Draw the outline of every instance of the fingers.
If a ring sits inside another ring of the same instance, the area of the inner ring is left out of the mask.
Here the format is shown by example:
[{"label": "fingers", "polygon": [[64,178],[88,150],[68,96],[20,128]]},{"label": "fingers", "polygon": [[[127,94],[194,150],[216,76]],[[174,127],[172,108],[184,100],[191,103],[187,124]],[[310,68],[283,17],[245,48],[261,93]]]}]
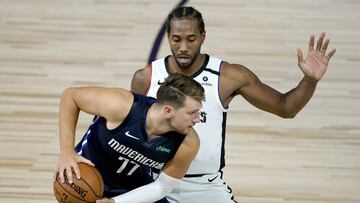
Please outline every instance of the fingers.
[{"label": "fingers", "polygon": [[58,167],[55,175],[54,176],[54,181],[58,172],[59,179],[62,184],[66,182],[71,183],[69,184],[73,183],[74,178],[80,179],[81,175],[80,170],[78,165],[79,161],[92,166],[95,166],[91,161],[79,155],[72,152],[68,153],[69,152],[65,152],[60,155],[58,163]]},{"label": "fingers", "polygon": [[72,169],[71,166],[67,166],[65,172],[68,182],[71,184],[73,181]]},{"label": "fingers", "polygon": [[310,36],[309,45],[309,51],[313,51],[314,49],[314,37],[315,39],[314,35],[312,35]]},{"label": "fingers", "polygon": [[335,54],[336,50],[335,48],[333,49],[329,52],[327,56],[329,60],[334,54]]},{"label": "fingers", "polygon": [[325,53],[330,41],[329,39],[326,39],[321,49],[321,51],[324,55]]},{"label": "fingers", "polygon": [[55,182],[56,180],[56,179],[58,172],[56,170],[54,174],[53,173],[52,181]]},{"label": "fingers", "polygon": [[[73,169],[77,179],[80,179],[81,177],[80,171],[78,165],[76,164],[77,165],[73,167]],[[94,164],[89,160],[85,158],[81,157],[82,158],[77,161],[80,162],[93,166],[95,166],[95,164]]]},{"label": "fingers", "polygon": [[[71,184],[73,181],[73,171],[74,171],[77,178],[79,179],[80,177],[80,172],[78,167],[76,163],[74,166],[69,165],[63,168],[61,168],[58,170],[59,176],[60,181],[62,184],[66,182],[66,181]],[[56,172],[55,179],[57,174]]]},{"label": "fingers", "polygon": [[[323,31],[320,35],[319,40],[318,39],[316,50],[318,50],[325,55],[327,49],[330,42],[330,39],[326,39],[324,43],[323,43],[325,35],[325,34]],[[328,53],[327,58],[329,59],[335,54],[336,50],[337,49],[333,49]]]},{"label": "fingers", "polygon": [[73,168],[73,169],[75,173],[76,178],[79,179],[81,178],[80,173],[80,171],[78,165],[76,164]]},{"label": "fingers", "polygon": [[62,184],[65,182],[64,171],[59,171],[59,175],[58,173],[60,181]]},{"label": "fingers", "polygon": [[325,34],[323,31],[320,35],[320,36],[317,43],[316,50],[319,51],[321,50],[323,44],[323,40],[325,36]]},{"label": "fingers", "polygon": [[79,161],[89,165],[94,166],[96,165],[89,160],[84,158],[85,159],[83,159]]},{"label": "fingers", "polygon": [[[327,49],[330,43],[330,39],[325,39],[325,42],[324,40],[325,36],[325,32],[322,32],[319,37],[318,42],[317,40],[316,50],[319,51],[325,55]],[[315,50],[314,49],[314,36],[312,35],[311,34],[309,46],[309,51]],[[328,54],[326,57],[329,59],[335,54],[336,50],[337,49],[332,49]]]},{"label": "fingers", "polygon": [[303,62],[304,58],[303,60],[303,54],[301,50],[299,49],[297,49],[298,64],[300,66]]}]

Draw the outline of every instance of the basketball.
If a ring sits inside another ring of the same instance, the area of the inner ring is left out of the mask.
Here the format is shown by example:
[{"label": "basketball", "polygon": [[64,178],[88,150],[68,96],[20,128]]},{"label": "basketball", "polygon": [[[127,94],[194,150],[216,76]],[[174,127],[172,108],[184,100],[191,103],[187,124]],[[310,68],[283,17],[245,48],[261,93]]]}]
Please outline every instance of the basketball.
[{"label": "basketball", "polygon": [[60,181],[59,174],[57,174],[56,179],[53,185],[53,191],[56,198],[59,203],[87,203],[94,202],[102,197],[104,185],[103,180],[101,175],[95,167],[88,165],[84,163],[78,163],[79,168],[81,176],[81,178],[77,179],[74,170],[73,173],[73,183],[70,184],[65,177],[65,183],[62,184]]}]

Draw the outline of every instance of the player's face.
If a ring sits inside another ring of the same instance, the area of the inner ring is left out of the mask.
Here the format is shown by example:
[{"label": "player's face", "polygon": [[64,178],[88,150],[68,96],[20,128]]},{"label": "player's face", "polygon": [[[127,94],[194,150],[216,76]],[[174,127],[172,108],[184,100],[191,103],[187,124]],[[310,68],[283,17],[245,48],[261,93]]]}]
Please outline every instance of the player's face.
[{"label": "player's face", "polygon": [[177,109],[175,111],[171,124],[176,131],[183,134],[187,134],[192,127],[197,123],[200,122],[200,117],[199,112],[202,106],[202,103],[193,99],[187,96],[184,102],[184,106]]},{"label": "player's face", "polygon": [[172,20],[171,25],[171,29],[168,38],[169,43],[171,51],[174,57],[176,62],[180,68],[189,68],[195,61],[200,54],[200,50],[205,38],[205,33],[201,34],[198,28],[198,24],[197,20],[181,19]]}]

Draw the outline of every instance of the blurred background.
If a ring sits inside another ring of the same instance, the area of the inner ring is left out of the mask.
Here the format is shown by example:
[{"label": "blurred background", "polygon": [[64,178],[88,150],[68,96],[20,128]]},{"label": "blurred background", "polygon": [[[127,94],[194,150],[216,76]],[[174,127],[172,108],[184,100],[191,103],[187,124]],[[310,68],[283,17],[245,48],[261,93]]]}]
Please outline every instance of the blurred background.
[{"label": "blurred background", "polygon": [[[314,34],[316,39],[323,30],[331,40],[329,50],[335,47],[337,51],[331,61],[327,72],[307,106],[293,119],[283,119],[256,109],[250,105],[241,97],[234,99],[230,106],[227,123],[225,180],[231,187],[237,201],[245,203],[314,203],[327,202],[351,203],[360,202],[360,24],[360,0],[309,0],[297,1],[275,0],[270,1],[262,0],[194,0],[187,3],[200,11],[205,21],[207,35],[202,51],[232,63],[242,64],[255,72],[263,82],[282,92],[286,92],[295,87],[303,76],[297,65],[296,48],[300,48],[306,54],[310,35]],[[60,95],[65,88],[72,86],[100,86],[129,88],[133,72],[146,65],[156,37],[167,15],[178,2],[163,0],[0,0],[0,202],[15,203],[21,202],[38,203],[56,202],[52,192],[52,178],[57,162],[59,150],[58,125],[58,108]],[[92,117],[82,112],[78,125],[77,139],[81,138]],[[164,37],[157,56],[162,57],[170,54],[166,37]]]}]

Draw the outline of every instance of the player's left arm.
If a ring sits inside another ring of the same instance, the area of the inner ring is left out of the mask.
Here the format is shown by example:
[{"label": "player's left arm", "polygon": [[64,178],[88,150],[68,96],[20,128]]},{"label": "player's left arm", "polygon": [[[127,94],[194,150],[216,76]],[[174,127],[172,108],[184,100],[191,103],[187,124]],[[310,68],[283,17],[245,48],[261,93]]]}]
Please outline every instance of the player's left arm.
[{"label": "player's left arm", "polygon": [[178,149],[174,157],[170,161],[165,164],[160,173],[158,178],[153,182],[149,184],[143,186],[130,191],[126,193],[115,197],[111,199],[104,198],[95,202],[99,203],[119,203],[142,202],[154,202],[159,200],[163,198],[172,191],[172,190],[178,183],[180,179],[184,176],[190,165],[192,161],[195,157],[198,151],[200,144],[199,138],[194,129],[191,129],[184,139],[182,143]]},{"label": "player's left arm", "polygon": [[230,64],[224,63],[221,72],[221,90],[222,100],[226,106],[235,95],[242,95],[245,99],[258,108],[285,118],[292,118],[306,105],[313,95],[318,82],[324,75],[327,69],[330,59],[335,53],[336,49],[333,49],[326,54],[326,53],[330,40],[325,38],[325,33],[321,33],[315,48],[315,40],[313,34],[310,38],[308,51],[305,60],[300,49],[297,50],[298,60],[298,65],[304,76],[296,87],[285,93],[281,93],[273,88],[261,82],[259,78],[251,71],[246,67],[236,64]]},{"label": "player's left arm", "polygon": [[191,163],[195,157],[198,151],[200,145],[200,141],[198,136],[195,130],[192,128],[188,134],[184,139],[182,143],[178,149],[177,152],[174,157],[170,161],[165,164],[163,168],[163,172],[172,177],[179,179],[183,178],[187,171]]}]

